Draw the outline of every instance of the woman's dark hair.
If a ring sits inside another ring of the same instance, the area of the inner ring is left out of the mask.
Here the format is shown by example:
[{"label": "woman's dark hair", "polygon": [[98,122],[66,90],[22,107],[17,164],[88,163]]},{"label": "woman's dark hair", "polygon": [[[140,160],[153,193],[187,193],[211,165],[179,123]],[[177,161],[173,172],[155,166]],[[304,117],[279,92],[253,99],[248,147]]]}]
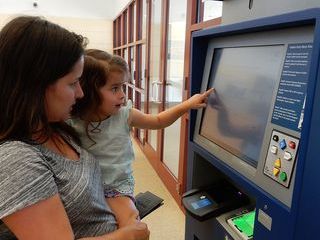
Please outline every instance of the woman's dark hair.
[{"label": "woman's dark hair", "polygon": [[[27,16],[22,16],[12,20],[4,26],[0,33],[0,110],[1,114],[0,121],[0,140],[10,140],[31,141],[33,134],[40,133],[39,135],[46,138],[50,137],[54,131],[61,130],[74,137],[74,132],[64,123],[49,123],[45,111],[45,93],[48,86],[54,84],[57,80],[70,72],[75,64],[84,53],[84,48],[86,44],[86,39],[80,35],[71,32],[57,25],[39,17]],[[41,130],[38,126],[42,126]]]}]

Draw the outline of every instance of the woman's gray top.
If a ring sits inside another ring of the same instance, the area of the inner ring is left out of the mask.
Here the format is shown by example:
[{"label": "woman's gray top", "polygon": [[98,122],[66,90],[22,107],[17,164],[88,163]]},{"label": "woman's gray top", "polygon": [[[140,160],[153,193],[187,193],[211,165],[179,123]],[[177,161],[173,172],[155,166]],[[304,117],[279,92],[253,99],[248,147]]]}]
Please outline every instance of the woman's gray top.
[{"label": "woman's gray top", "polygon": [[[116,230],[117,226],[115,218],[105,201],[103,190],[99,165],[92,155],[71,141],[69,142],[78,153],[81,159],[77,160],[70,160],[40,145],[30,145],[23,142],[15,141],[10,141],[0,144],[0,219],[11,214],[26,207],[48,198],[58,193],[66,210],[68,216],[76,238],[101,235]],[[6,240],[17,239],[0,220],[0,240]]]}]

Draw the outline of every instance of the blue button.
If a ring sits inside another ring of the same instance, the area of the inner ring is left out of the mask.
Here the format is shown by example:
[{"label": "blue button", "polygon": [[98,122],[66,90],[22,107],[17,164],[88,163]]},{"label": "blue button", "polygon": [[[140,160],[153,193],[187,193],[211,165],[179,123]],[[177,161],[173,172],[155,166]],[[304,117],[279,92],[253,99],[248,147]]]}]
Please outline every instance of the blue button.
[{"label": "blue button", "polygon": [[284,139],[280,141],[279,145],[282,150],[284,150],[285,149],[287,145],[286,146],[286,141]]}]

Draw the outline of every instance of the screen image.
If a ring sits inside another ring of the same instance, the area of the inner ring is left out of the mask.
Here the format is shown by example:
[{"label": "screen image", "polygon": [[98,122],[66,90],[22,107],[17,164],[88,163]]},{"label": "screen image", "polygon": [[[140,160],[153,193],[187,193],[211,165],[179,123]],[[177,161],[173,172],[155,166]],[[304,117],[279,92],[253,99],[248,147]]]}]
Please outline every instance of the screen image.
[{"label": "screen image", "polygon": [[205,198],[200,200],[199,200],[195,202],[191,203],[192,206],[195,210],[201,208],[212,204],[212,203],[209,199]]},{"label": "screen image", "polygon": [[214,50],[208,84],[207,88],[215,87],[215,91],[209,98],[207,107],[203,112],[200,128],[200,135],[253,166],[256,167],[258,162],[271,105],[273,95],[281,74],[281,69],[285,53],[285,45],[269,45],[267,46],[253,46],[222,48],[215,48]]}]

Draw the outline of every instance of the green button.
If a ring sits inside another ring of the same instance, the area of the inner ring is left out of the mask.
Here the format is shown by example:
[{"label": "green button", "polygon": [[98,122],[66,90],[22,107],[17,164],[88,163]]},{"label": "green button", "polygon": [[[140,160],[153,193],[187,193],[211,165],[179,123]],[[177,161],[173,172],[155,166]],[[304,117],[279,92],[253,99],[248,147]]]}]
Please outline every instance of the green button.
[{"label": "green button", "polygon": [[287,179],[287,174],[285,172],[281,172],[279,177],[281,181],[285,182]]}]

